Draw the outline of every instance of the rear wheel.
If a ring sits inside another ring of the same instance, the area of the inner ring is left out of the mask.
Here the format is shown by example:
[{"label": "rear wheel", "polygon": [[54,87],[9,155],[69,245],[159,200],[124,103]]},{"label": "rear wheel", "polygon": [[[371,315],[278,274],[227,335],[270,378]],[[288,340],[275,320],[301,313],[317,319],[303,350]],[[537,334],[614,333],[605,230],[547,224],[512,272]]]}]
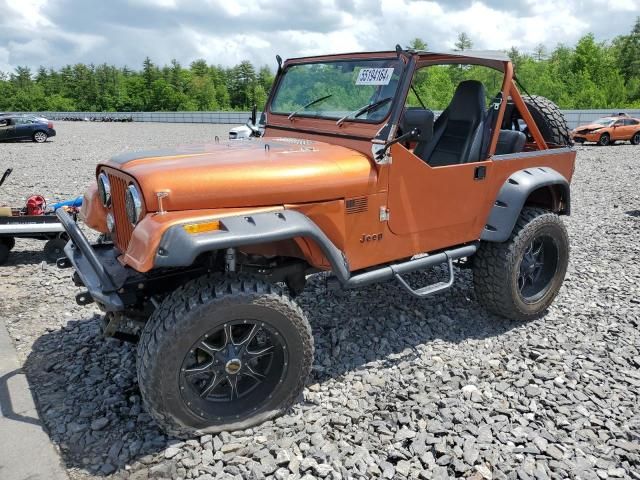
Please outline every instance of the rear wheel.
[{"label": "rear wheel", "polygon": [[631,144],[634,145],[640,145],[640,131],[638,132],[636,132],[631,139]]},{"label": "rear wheel", "polygon": [[9,257],[9,251],[10,251],[6,244],[0,242],[0,265],[6,263]]},{"label": "rear wheel", "polygon": [[33,141],[37,143],[43,143],[47,141],[48,135],[43,131],[38,131],[33,134]]},{"label": "rear wheel", "polygon": [[603,133],[600,137],[598,141],[598,145],[603,146],[608,146],[611,142],[610,135],[607,133]]},{"label": "rear wheel", "polygon": [[474,262],[474,285],[479,302],[488,310],[503,317],[516,320],[527,320],[538,316],[545,311],[555,298],[563,282],[569,260],[569,243],[567,231],[558,215],[539,208],[524,208],[509,239],[502,243],[483,242],[475,257]]},{"label": "rear wheel", "polygon": [[15,246],[15,238],[13,237],[1,237],[0,239],[0,243],[4,244],[8,249],[9,251],[13,249]]},{"label": "rear wheel", "polygon": [[183,437],[252,427],[279,414],[299,397],[311,368],[313,356],[313,341],[309,324],[301,310],[277,287],[251,277],[212,275],[191,281],[168,296],[146,324],[138,346],[138,380],[145,403],[151,415],[167,433]]}]

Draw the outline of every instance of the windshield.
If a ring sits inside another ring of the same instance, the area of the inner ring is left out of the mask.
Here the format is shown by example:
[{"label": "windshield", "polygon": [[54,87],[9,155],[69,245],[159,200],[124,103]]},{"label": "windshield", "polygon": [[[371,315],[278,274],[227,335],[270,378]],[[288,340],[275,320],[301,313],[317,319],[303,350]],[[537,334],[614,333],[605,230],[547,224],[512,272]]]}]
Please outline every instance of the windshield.
[{"label": "windshield", "polygon": [[603,118],[596,120],[592,123],[597,124],[603,126],[609,126],[617,119],[607,118]]},{"label": "windshield", "polygon": [[[353,60],[303,64],[293,65],[287,68],[271,103],[270,109],[272,113],[300,117],[326,118],[338,120],[369,105],[387,98],[395,98],[403,65],[397,58],[379,60]],[[371,109],[361,115],[349,117],[349,121],[377,123],[386,117],[393,103],[392,101],[385,101],[377,108]]]}]

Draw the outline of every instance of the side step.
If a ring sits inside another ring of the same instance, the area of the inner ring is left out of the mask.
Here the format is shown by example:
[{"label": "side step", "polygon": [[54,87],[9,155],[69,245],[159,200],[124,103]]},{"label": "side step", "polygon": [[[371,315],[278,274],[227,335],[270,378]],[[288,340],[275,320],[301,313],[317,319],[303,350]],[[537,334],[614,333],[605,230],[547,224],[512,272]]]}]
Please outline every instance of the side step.
[{"label": "side step", "polygon": [[[423,298],[450,288],[454,281],[453,260],[472,256],[477,251],[478,242],[472,244],[419,258],[400,263],[390,265],[380,268],[351,276],[341,285],[345,288],[357,288],[392,279],[396,280],[413,295],[419,298]],[[414,290],[401,276],[405,274],[439,265],[448,262],[449,278],[447,282],[441,282]],[[338,281],[337,277],[329,280],[332,281]]]},{"label": "side step", "polygon": [[413,289],[401,276],[399,273],[395,273],[395,278],[409,293],[418,298],[424,298],[448,289],[453,285],[454,281],[453,259],[449,257],[448,262],[449,280],[446,282],[440,282],[417,289]]}]

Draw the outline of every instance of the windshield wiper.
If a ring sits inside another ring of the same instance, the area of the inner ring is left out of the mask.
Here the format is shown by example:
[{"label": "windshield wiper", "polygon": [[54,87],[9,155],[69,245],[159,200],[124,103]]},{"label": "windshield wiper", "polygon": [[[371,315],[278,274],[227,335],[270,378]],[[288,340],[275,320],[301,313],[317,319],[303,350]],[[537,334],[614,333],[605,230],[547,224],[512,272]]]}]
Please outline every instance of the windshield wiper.
[{"label": "windshield wiper", "polygon": [[384,105],[393,99],[393,97],[387,97],[380,100],[373,102],[345,115],[336,122],[336,125],[339,126],[350,117],[358,118],[360,116],[364,114],[375,110]]},{"label": "windshield wiper", "polygon": [[306,104],[300,108],[291,113],[288,117],[290,121],[295,115],[309,107],[321,102],[333,96],[331,95],[333,94],[328,94],[328,95],[318,98]]}]

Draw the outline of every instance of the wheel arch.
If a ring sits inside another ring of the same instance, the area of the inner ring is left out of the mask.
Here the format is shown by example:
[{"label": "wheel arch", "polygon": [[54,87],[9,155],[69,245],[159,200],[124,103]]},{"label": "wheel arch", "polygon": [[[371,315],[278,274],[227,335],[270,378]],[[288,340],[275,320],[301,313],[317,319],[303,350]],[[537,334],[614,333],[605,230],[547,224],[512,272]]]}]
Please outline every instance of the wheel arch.
[{"label": "wheel arch", "polygon": [[197,256],[203,253],[229,248],[272,244],[276,242],[295,242],[303,253],[311,252],[308,244],[316,245],[328,261],[335,274],[342,280],[349,279],[349,269],[347,261],[342,252],[310,218],[298,211],[285,209],[274,212],[262,212],[223,218],[219,221],[223,228],[219,231],[194,235],[187,234],[181,225],[175,225],[166,230],[162,237],[155,259],[154,267],[180,267],[192,265]]},{"label": "wheel arch", "polygon": [[481,236],[481,240],[493,242],[505,242],[511,234],[522,209],[526,206],[541,207],[562,215],[570,215],[570,188],[569,183],[563,175],[549,167],[532,167],[515,172],[508,178],[500,189],[490,212]]}]

